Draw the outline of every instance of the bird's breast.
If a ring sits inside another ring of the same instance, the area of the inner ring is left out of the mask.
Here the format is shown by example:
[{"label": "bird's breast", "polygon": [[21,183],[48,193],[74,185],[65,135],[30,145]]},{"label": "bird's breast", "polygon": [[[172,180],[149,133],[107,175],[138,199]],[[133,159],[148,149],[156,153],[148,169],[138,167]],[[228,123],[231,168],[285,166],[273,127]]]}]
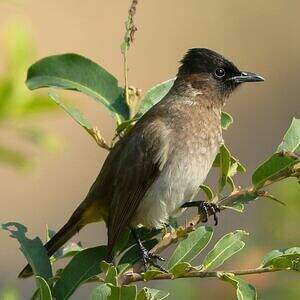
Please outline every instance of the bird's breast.
[{"label": "bird's breast", "polygon": [[174,136],[176,137],[172,142],[168,155],[168,159],[162,171],[156,180],[149,189],[139,206],[136,215],[133,219],[133,225],[141,224],[147,227],[154,228],[158,228],[168,221],[169,216],[176,214],[183,203],[190,201],[197,192],[200,185],[204,182],[213,162],[222,141],[221,131],[219,126],[210,127],[202,125],[202,126],[190,128],[178,129]]}]

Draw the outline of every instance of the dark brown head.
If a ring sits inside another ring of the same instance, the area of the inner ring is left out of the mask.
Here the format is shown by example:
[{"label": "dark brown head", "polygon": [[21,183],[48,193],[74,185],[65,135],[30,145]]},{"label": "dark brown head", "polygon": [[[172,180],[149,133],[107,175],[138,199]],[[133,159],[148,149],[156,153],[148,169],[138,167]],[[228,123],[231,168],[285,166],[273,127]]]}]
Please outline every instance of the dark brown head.
[{"label": "dark brown head", "polygon": [[181,61],[182,64],[179,69],[178,74],[178,78],[184,79],[186,81],[195,89],[199,90],[203,93],[214,98],[217,96],[218,98],[223,99],[227,98],[230,93],[234,91],[236,87],[245,82],[253,82],[264,81],[264,78],[254,73],[241,71],[231,62],[219,54],[211,50],[203,48],[193,48],[195,49],[190,49]]}]

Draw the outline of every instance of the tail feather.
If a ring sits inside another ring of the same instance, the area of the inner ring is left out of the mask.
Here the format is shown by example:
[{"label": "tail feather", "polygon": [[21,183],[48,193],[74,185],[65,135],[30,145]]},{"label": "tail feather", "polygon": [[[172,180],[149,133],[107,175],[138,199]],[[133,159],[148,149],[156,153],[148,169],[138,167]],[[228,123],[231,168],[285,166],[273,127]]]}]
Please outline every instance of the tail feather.
[{"label": "tail feather", "polygon": [[[82,227],[82,225],[80,225],[80,220],[76,221],[72,218],[43,246],[46,248],[48,256],[50,257],[60,248],[79,231]],[[22,270],[18,276],[20,278],[25,278],[29,277],[33,275],[33,272],[31,267],[28,263],[23,270]]]}]

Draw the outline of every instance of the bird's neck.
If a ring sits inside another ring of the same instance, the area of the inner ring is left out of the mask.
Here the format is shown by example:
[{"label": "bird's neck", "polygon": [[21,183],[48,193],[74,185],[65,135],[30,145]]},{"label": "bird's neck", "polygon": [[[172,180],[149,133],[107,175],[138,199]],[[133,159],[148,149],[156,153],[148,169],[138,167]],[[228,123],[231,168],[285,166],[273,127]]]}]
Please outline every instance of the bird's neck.
[{"label": "bird's neck", "polygon": [[170,95],[175,96],[179,96],[183,99],[187,99],[188,102],[192,102],[194,101],[199,103],[199,104],[219,110],[224,106],[227,96],[218,91],[217,89],[208,82],[200,77],[196,75],[191,75],[187,76],[183,76],[177,77],[175,81],[173,86],[170,91]]}]

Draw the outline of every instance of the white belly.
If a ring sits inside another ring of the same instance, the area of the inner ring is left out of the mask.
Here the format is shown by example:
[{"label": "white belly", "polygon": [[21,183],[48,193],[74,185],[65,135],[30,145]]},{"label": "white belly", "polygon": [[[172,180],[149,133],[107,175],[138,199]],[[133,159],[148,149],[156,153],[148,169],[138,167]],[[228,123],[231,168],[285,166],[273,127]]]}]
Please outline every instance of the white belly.
[{"label": "white belly", "polygon": [[186,202],[190,201],[197,192],[199,187],[204,181],[211,167],[216,154],[219,147],[216,145],[210,151],[202,148],[200,152],[196,154],[188,155],[184,158],[178,159],[174,158],[173,162],[168,165],[164,168],[156,181],[152,185],[141,202],[134,217],[131,225],[136,226],[141,224],[149,228],[159,228],[168,222],[169,217],[178,213],[181,206]]}]

